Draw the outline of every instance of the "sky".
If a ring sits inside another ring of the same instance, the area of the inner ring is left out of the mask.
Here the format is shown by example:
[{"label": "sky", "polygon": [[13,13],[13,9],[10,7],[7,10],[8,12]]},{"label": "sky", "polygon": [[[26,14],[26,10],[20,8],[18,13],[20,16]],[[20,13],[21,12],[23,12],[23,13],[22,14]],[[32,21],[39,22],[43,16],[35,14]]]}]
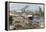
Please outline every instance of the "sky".
[{"label": "sky", "polygon": [[10,11],[14,11],[21,12],[21,9],[25,7],[25,6],[29,6],[25,9],[27,10],[34,11],[32,12],[39,11],[39,8],[40,6],[43,12],[43,5],[37,4],[27,4],[15,3],[10,3]]}]

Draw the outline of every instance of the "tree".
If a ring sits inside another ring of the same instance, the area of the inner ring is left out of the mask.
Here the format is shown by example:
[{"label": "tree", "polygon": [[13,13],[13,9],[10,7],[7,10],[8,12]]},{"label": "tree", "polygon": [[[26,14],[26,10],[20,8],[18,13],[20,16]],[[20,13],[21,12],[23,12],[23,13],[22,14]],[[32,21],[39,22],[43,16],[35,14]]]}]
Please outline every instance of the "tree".
[{"label": "tree", "polygon": [[42,10],[40,6],[39,9],[40,16],[44,16],[44,12]]},{"label": "tree", "polygon": [[30,6],[26,5],[25,7],[21,9],[23,11],[21,12],[26,12],[25,9],[26,9]]},{"label": "tree", "polygon": [[13,20],[12,16],[9,16],[9,24],[11,25]]},{"label": "tree", "polygon": [[40,16],[44,16],[44,12],[42,11],[41,7],[39,7],[39,11],[37,11],[34,15]]}]

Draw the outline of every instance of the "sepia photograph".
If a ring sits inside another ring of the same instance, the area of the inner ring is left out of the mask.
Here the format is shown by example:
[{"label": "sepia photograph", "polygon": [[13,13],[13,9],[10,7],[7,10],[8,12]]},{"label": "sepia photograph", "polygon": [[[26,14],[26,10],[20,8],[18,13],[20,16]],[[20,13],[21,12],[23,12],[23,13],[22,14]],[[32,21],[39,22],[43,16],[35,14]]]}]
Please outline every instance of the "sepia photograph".
[{"label": "sepia photograph", "polygon": [[34,3],[22,2],[8,2],[7,5],[7,26],[8,30],[19,30],[32,29],[44,29],[45,27],[45,22],[44,9],[45,11],[44,3]]}]

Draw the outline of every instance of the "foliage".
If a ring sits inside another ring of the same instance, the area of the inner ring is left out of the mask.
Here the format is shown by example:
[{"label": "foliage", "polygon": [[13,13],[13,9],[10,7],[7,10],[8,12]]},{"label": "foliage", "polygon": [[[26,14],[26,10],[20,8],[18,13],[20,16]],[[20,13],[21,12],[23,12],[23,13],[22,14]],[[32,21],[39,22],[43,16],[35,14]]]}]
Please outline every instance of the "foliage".
[{"label": "foliage", "polygon": [[34,14],[32,15],[43,16],[44,16],[44,13],[40,7],[39,6],[39,11],[38,11]]},{"label": "foliage", "polygon": [[13,20],[12,16],[9,16],[9,24],[11,25]]}]

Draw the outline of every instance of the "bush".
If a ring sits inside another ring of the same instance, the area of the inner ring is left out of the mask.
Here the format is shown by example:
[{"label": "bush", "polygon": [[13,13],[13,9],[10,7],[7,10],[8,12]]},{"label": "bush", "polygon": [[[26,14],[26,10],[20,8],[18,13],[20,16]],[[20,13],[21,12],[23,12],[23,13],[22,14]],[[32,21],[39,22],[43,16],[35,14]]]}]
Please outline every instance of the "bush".
[{"label": "bush", "polygon": [[13,17],[11,16],[9,16],[9,23],[11,26],[13,19]]}]

